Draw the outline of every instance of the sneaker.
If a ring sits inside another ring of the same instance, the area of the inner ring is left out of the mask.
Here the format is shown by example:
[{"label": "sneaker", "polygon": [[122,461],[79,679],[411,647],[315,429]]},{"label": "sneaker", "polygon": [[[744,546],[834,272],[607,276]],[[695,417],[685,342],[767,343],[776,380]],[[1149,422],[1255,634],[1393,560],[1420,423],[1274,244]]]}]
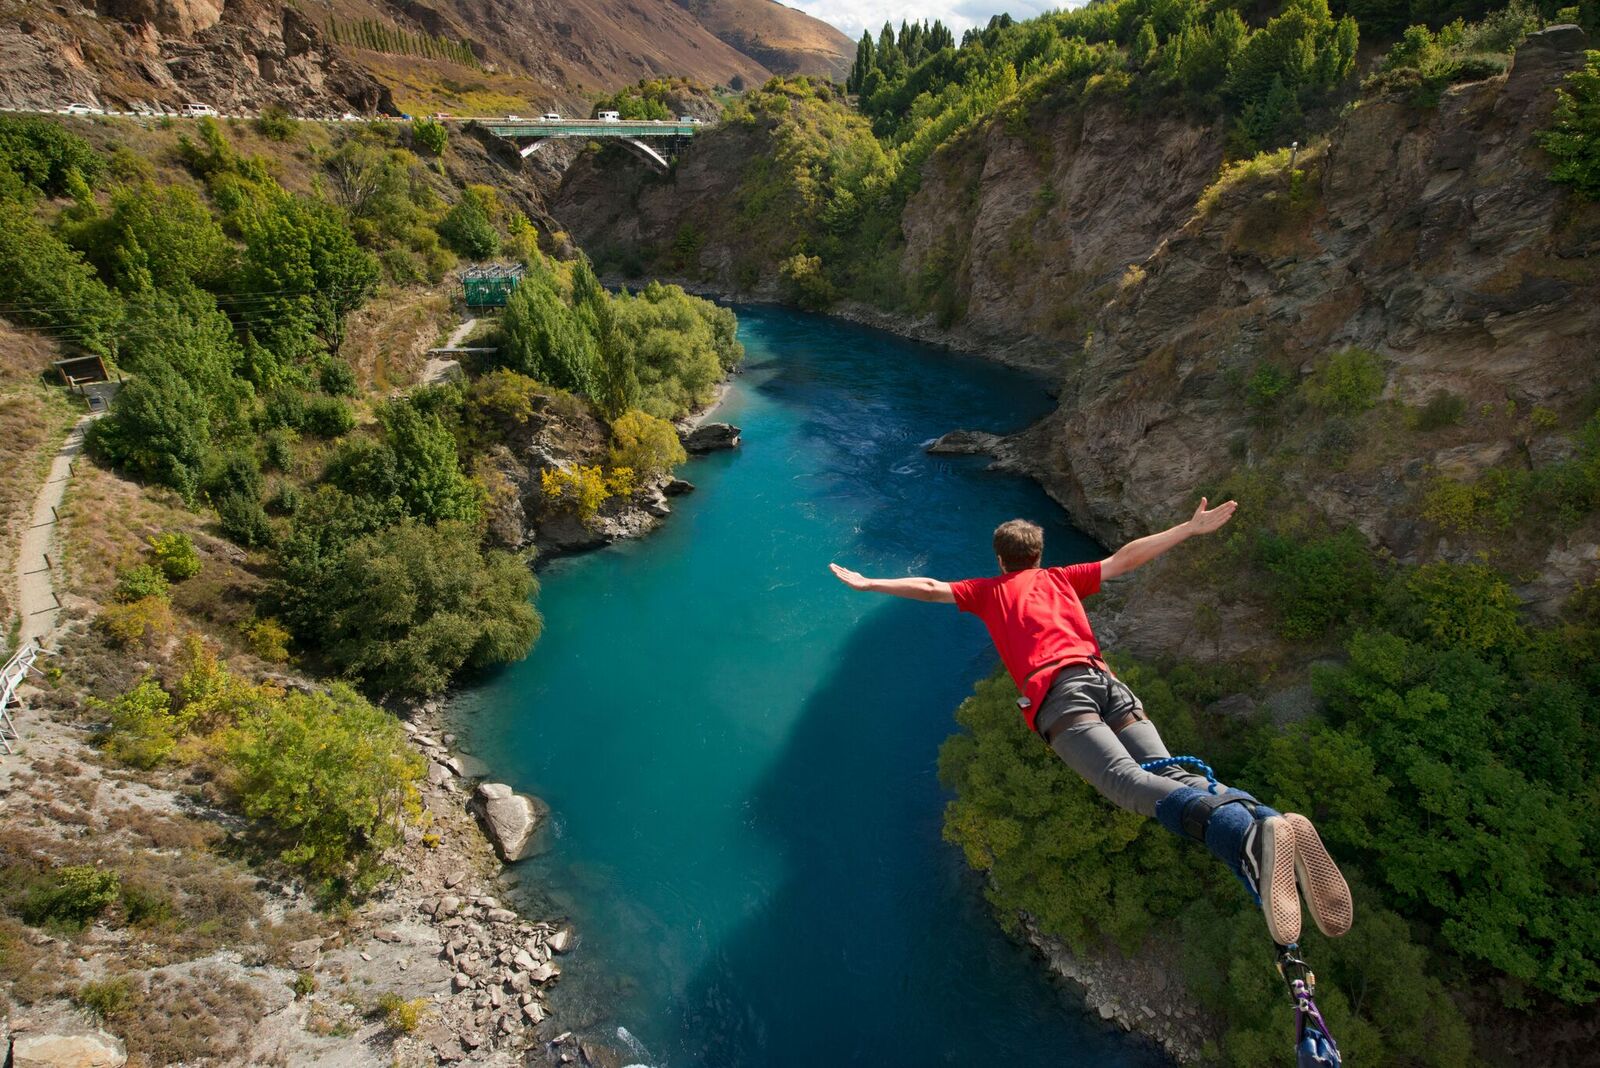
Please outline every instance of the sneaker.
[{"label": "sneaker", "polygon": [[1301,929],[1300,901],[1296,890],[1295,859],[1297,855],[1295,829],[1285,817],[1275,815],[1255,821],[1246,834],[1241,862],[1241,867],[1246,886],[1261,906],[1269,933],[1275,943],[1285,946],[1297,943]]},{"label": "sneaker", "polygon": [[1298,882],[1317,928],[1327,937],[1338,937],[1347,933],[1353,924],[1353,902],[1347,883],[1309,820],[1302,815],[1291,813],[1283,817],[1292,826],[1294,835],[1294,867]]}]

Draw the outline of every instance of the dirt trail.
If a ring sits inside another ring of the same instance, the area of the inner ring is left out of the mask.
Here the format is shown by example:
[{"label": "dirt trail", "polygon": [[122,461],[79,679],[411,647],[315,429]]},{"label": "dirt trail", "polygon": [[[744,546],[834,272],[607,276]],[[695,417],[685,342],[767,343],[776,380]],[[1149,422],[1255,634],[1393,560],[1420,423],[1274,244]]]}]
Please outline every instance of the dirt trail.
[{"label": "dirt trail", "polygon": [[102,412],[92,412],[81,417],[66,437],[53,460],[47,477],[36,496],[28,524],[23,533],[16,558],[17,606],[21,620],[19,643],[39,638],[41,643],[55,628],[59,615],[59,604],[56,599],[53,568],[61,565],[60,553],[55,543],[57,523],[56,509],[61,503],[67,483],[71,476],[71,463],[82,451],[87,427]]}]

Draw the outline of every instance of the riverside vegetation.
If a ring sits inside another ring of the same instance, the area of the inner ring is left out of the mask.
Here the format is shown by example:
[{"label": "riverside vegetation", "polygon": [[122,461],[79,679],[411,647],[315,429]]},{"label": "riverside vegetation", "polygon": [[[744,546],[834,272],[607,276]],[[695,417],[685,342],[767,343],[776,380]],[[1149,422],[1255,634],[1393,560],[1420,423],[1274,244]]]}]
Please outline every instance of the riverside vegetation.
[{"label": "riverside vegetation", "polygon": [[[1357,115],[1393,114],[1400,125],[1483,103],[1459,87],[1500,78],[1526,35],[1557,22],[1597,29],[1595,5],[1292,2],[1249,11],[1227,4],[1114,0],[1019,23],[1001,16],[954,47],[942,26],[906,25],[862,38],[847,87],[777,79],[729,106],[727,123],[679,164],[698,186],[708,180],[694,160],[725,136],[739,165],[723,191],[740,240],[723,217],[642,195],[633,202],[643,240],[616,244],[603,226],[581,235],[598,259],[624,269],[670,269],[823,309],[845,300],[955,326],[987,313],[979,341],[1018,336],[1032,326],[974,306],[975,243],[985,227],[989,294],[1023,285],[1021,269],[1060,270],[1035,251],[1042,233],[1082,242],[1071,221],[1046,223],[1063,196],[1096,213],[1072,185],[1098,176],[1055,164],[1096,137],[1169,134],[1178,148],[1152,143],[1152,183],[1216,146],[1211,180],[1104,281],[1069,278],[1086,303],[1043,331],[1062,344],[1063,410],[1044,433],[1024,435],[1002,456],[1010,468],[1038,473],[1077,517],[1129,537],[1144,531],[1166,485],[1135,501],[1139,437],[1176,418],[1178,439],[1211,421],[1225,429],[1168,464],[1207,474],[1184,490],[1243,503],[1228,536],[1148,575],[1127,611],[1114,593],[1100,609],[1149,648],[1185,626],[1226,654],[1119,661],[1175,749],[1205,755],[1223,777],[1312,815],[1353,878],[1361,920],[1342,942],[1307,936],[1333,1031],[1362,1063],[1413,1065],[1579,1057],[1600,998],[1600,875],[1593,752],[1600,737],[1600,615],[1592,548],[1600,527],[1600,395],[1543,381],[1530,400],[1482,368],[1456,373],[1415,338],[1460,327],[1437,312],[1392,329],[1403,357],[1349,342],[1358,299],[1342,291],[1325,306],[1282,266],[1352,241],[1352,226],[1384,226],[1389,203],[1343,190],[1342,221],[1322,218],[1329,131]],[[1148,821],[1112,812],[1019,725],[1006,679],[980,683],[941,757],[941,778],[953,791],[945,833],[987,877],[987,894],[1008,930],[1036,929],[1087,956],[1173,947],[1184,986],[1214,1017],[1207,1056],[1223,1064],[1277,1064],[1291,1020],[1253,914],[1237,887]],[[1539,128],[1525,130],[1531,182],[1554,182],[1551,238],[1539,244],[1550,274],[1592,288],[1594,201],[1600,197],[1600,53],[1589,51],[1546,80]],[[1357,257],[1432,268],[1428,253],[1354,240]],[[1342,150],[1347,169],[1388,134],[1371,118]],[[569,198],[574,226],[603,190],[581,173]],[[1495,332],[1488,348],[1541,350],[1550,335]],[[1592,378],[1592,344],[1566,348],[1578,378]],[[1254,315],[1313,323],[1298,333],[1255,328]],[[1030,211],[1017,211],[1030,179],[1042,182]],[[1321,247],[1304,238],[1316,224],[1336,235]],[[1430,137],[1464,137],[1441,120]],[[1263,287],[1286,294],[1257,310]],[[1089,481],[1084,456],[1106,468]]]},{"label": "riverside vegetation", "polygon": [[[611,295],[580,256],[560,259],[542,249],[533,222],[486,186],[455,183],[444,169],[442,127],[327,132],[268,115],[252,127],[205,122],[132,151],[111,122],[96,129],[97,145],[47,119],[0,118],[0,304],[62,351],[95,353],[127,381],[87,439],[92,458],[144,484],[129,526],[150,534],[137,548],[111,515],[87,518],[69,495],[68,572],[93,624],[72,626],[53,673],[58,694],[95,728],[105,761],[153,781],[182,768],[210,797],[249,818],[249,853],[264,870],[301,877],[332,907],[358,900],[394,874],[384,856],[418,820],[421,761],[396,718],[377,704],[437,694],[462,674],[523,657],[540,633],[527,528],[496,523],[501,511],[522,506],[504,471],[529,468],[511,452],[546,428],[541,508],[590,520],[601,505],[667,477],[684,456],[671,422],[706,404],[741,357],[732,313],[667,286]],[[133,933],[155,924],[179,933],[199,921],[167,891],[153,900],[141,876],[51,862],[54,850],[21,842],[0,865],[0,963],[16,1000],[51,995],[30,979],[20,924],[67,934],[98,918]],[[394,392],[406,359],[371,336],[383,317],[421,316],[423,344],[445,328],[439,284],[458,259],[499,254],[519,260],[528,272],[497,327],[500,352],[457,381]],[[583,427],[600,442],[569,462],[563,426]],[[335,679],[323,690],[282,674],[285,663]],[[241,153],[233,138],[250,138],[262,152]]]}]

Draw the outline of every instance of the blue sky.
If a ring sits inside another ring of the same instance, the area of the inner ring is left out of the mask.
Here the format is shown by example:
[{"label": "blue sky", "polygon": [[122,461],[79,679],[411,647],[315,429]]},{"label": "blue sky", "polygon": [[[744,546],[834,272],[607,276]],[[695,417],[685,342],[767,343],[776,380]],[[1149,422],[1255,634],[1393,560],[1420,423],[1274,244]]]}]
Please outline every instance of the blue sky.
[{"label": "blue sky", "polygon": [[992,15],[1008,11],[1017,20],[1033,17],[1045,11],[1080,6],[1083,0],[1066,0],[1062,2],[1044,2],[1040,0],[1024,0],[1008,3],[1001,0],[782,0],[786,4],[833,24],[853,39],[859,39],[864,28],[870,27],[875,34],[887,19],[898,26],[901,21],[941,20],[953,30],[958,40],[965,29],[986,24]]}]

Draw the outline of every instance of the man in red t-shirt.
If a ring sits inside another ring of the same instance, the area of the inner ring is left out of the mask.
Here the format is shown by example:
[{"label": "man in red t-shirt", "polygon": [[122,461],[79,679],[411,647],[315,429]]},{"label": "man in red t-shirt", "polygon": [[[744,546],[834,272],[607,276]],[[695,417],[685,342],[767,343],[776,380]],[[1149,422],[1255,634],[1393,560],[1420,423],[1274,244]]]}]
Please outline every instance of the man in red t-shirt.
[{"label": "man in red t-shirt", "polygon": [[1037,525],[1018,519],[997,527],[993,543],[1001,574],[949,583],[928,578],[870,579],[833,563],[830,570],[850,588],[928,602],[949,603],[982,619],[1019,692],[1024,719],[1068,765],[1117,806],[1152,817],[1177,834],[1199,840],[1230,867],[1261,906],[1272,938],[1281,946],[1298,942],[1301,922],[1297,882],[1318,927],[1330,937],[1347,933],[1354,915],[1348,887],[1309,820],[1299,814],[1281,814],[1240,790],[1224,787],[1168,761],[1171,757],[1138,698],[1107,667],[1081,600],[1099,591],[1101,582],[1132,571],[1192,536],[1219,530],[1237,509],[1233,500],[1210,510],[1204,497],[1188,522],[1128,543],[1104,560],[1054,568],[1040,568],[1044,534]]}]

